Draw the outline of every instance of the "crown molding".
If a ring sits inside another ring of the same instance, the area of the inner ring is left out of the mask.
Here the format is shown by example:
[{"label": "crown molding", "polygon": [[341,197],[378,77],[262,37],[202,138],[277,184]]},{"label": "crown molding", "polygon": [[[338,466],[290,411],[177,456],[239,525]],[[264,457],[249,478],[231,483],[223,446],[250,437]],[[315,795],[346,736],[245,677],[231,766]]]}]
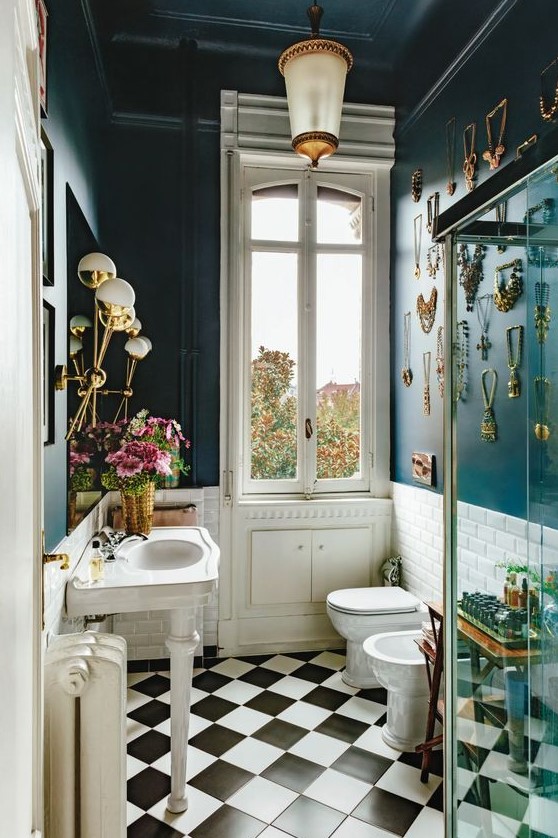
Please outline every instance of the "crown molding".
[{"label": "crown molding", "polygon": [[105,103],[105,107],[107,118],[111,118],[113,106],[103,62],[102,55],[93,16],[90,0],[81,0],[81,5],[85,23],[92,49],[95,66]]}]

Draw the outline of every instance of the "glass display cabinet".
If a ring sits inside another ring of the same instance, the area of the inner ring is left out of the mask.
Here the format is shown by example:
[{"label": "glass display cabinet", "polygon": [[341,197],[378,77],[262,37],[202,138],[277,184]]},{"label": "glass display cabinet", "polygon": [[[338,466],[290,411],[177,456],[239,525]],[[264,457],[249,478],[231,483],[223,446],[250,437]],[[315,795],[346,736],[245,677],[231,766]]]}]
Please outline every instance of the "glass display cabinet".
[{"label": "glass display cabinet", "polygon": [[446,364],[445,464],[446,576],[445,581],[446,647],[446,776],[450,779],[446,793],[448,833],[461,838],[472,836],[558,836],[558,160],[551,161],[522,177],[484,202],[481,209],[462,216],[462,220],[440,217],[440,240],[445,242],[446,268]]}]

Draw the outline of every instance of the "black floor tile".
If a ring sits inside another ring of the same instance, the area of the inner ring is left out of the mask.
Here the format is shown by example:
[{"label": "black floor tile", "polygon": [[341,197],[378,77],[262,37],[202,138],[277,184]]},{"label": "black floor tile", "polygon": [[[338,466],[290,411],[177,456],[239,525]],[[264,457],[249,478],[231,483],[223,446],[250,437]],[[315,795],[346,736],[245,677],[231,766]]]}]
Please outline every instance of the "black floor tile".
[{"label": "black floor tile", "polygon": [[296,838],[328,838],[345,819],[346,815],[319,802],[300,796],[282,813],[273,822],[273,826],[288,833]]},{"label": "black floor tile", "polygon": [[150,766],[127,781],[127,800],[139,808],[147,811],[156,803],[170,794],[170,776],[159,771]]},{"label": "black floor tile", "polygon": [[254,733],[252,737],[280,748],[286,751],[299,741],[304,736],[308,734],[308,730],[297,725],[273,718],[274,719]]},{"label": "black floor tile", "polygon": [[[431,751],[431,756],[429,772],[437,776],[443,777],[443,753],[440,749]],[[407,765],[420,769],[422,761],[422,753],[403,752],[398,761]]]},{"label": "black floor tile", "polygon": [[183,838],[184,833],[178,831],[169,825],[152,817],[152,816],[145,814],[127,828],[127,838]]},{"label": "black floor tile", "polygon": [[360,698],[369,700],[379,704],[387,705],[387,690],[382,687],[376,688],[361,690],[357,693],[357,697]]},{"label": "black floor tile", "polygon": [[138,737],[130,742],[127,747],[127,751],[129,755],[146,763],[151,764],[162,756],[170,751],[170,737],[160,732],[151,729],[150,731]]},{"label": "black floor tile", "polygon": [[331,669],[309,663],[307,663],[296,670],[296,677],[314,683],[319,684],[323,683],[323,681],[332,676],[333,672]]},{"label": "black floor tile", "polygon": [[154,698],[156,698],[170,690],[170,679],[159,674],[155,674],[136,684],[131,688],[134,690]]},{"label": "black floor tile", "polygon": [[267,827],[265,823],[229,806],[224,805],[198,826],[190,832],[191,838],[255,838]]},{"label": "black floor tile", "polygon": [[317,656],[321,653],[317,651],[302,651],[300,652],[288,652],[278,653],[284,656],[292,658],[303,661],[309,661]]},{"label": "black floor tile", "polygon": [[284,677],[284,674],[260,667],[255,667],[255,668],[241,675],[238,680],[266,689]]},{"label": "black floor tile", "polygon": [[191,705],[191,712],[196,715],[200,716],[210,721],[216,721],[238,707],[238,705],[228,700],[222,698],[218,696],[210,695]]},{"label": "black floor tile", "polygon": [[331,768],[365,782],[373,784],[378,780],[393,763],[391,759],[351,746],[331,765]]},{"label": "black floor tile", "polygon": [[154,659],[149,659],[149,672],[166,672],[170,671],[170,658],[158,658]]},{"label": "black floor tile", "polygon": [[315,728],[315,732],[330,736],[352,744],[357,739],[365,732],[369,729],[369,726],[363,722],[334,713]]},{"label": "black floor tile", "polygon": [[203,661],[203,665],[205,669],[209,670],[218,664],[223,662],[227,660],[227,658],[215,657],[206,657]]},{"label": "black floor tile", "polygon": [[251,772],[220,760],[217,760],[190,780],[188,784],[224,802],[255,776]]},{"label": "black floor tile", "polygon": [[444,810],[444,801],[443,784],[440,784],[428,801],[427,805],[429,808],[433,808],[441,812],[445,811]]},{"label": "black floor tile", "polygon": [[[328,710],[335,711],[350,699],[350,695],[325,687],[319,686],[303,697],[303,701]],[[298,678],[298,670],[297,675]]]},{"label": "black floor tile", "polygon": [[247,656],[239,656],[237,659],[247,663],[250,663],[256,666],[258,666],[266,662],[276,655],[274,654],[259,655]]},{"label": "black floor tile", "polygon": [[244,706],[249,708],[269,715],[276,716],[294,703],[294,699],[276,693],[268,692],[263,692],[246,702]]},{"label": "black floor tile", "polygon": [[316,779],[325,771],[324,767],[305,759],[289,753],[286,753],[280,757],[271,765],[261,773],[262,777],[292,790],[296,792],[301,793]]},{"label": "black floor tile", "polygon": [[127,672],[130,673],[149,672],[149,661],[145,660],[134,660],[127,662]]},{"label": "black floor tile", "polygon": [[386,713],[379,717],[374,724],[376,726],[382,727],[386,724],[387,718],[387,713]]},{"label": "black floor tile", "polygon": [[352,817],[362,820],[381,829],[403,836],[408,830],[420,812],[423,807],[419,804],[381,789],[373,788],[351,813]]},{"label": "black floor tile", "polygon": [[215,756],[219,757],[239,742],[246,738],[245,735],[219,725],[215,724],[210,727],[202,731],[188,741],[191,745]]},{"label": "black floor tile", "polygon": [[193,686],[206,692],[212,693],[234,680],[219,673],[208,670],[193,677],[192,682]]},{"label": "black floor tile", "polygon": [[170,717],[170,705],[156,700],[153,700],[145,704],[128,713],[128,717],[138,722],[147,726],[154,727],[160,724]]}]

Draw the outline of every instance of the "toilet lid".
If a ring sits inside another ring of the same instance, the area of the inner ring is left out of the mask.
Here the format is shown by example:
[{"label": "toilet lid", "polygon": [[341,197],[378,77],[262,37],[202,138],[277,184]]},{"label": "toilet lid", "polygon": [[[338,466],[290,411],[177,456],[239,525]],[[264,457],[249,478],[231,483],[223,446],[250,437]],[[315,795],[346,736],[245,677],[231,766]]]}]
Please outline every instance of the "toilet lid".
[{"label": "toilet lid", "polygon": [[413,595],[399,587],[368,587],[337,590],[328,595],[327,601],[330,606],[340,611],[351,613],[379,614],[412,612],[417,610],[420,605],[419,600]]}]

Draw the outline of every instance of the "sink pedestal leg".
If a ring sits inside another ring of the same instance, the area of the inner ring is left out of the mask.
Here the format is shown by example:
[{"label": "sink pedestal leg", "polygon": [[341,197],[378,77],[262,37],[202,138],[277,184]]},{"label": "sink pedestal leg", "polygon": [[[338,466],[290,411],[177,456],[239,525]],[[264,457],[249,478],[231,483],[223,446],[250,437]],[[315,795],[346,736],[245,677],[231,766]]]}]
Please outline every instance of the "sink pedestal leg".
[{"label": "sink pedestal leg", "polygon": [[196,627],[196,608],[170,610],[170,633],[165,641],[170,653],[170,676],[171,688],[170,692],[171,724],[171,792],[167,801],[167,808],[170,812],[177,813],[185,811],[188,807],[186,791],[186,764],[193,663],[194,654],[200,639]]}]

